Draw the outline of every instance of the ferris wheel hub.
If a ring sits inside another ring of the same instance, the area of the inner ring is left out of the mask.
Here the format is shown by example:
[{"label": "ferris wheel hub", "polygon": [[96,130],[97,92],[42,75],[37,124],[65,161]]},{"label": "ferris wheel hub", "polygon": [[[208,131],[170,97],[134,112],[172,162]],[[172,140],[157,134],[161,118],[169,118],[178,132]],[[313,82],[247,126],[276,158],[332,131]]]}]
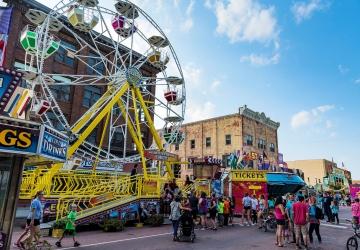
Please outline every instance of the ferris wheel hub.
[{"label": "ferris wheel hub", "polygon": [[126,78],[129,84],[134,86],[138,86],[142,83],[143,77],[139,69],[135,67],[131,66],[127,69],[126,74]]}]

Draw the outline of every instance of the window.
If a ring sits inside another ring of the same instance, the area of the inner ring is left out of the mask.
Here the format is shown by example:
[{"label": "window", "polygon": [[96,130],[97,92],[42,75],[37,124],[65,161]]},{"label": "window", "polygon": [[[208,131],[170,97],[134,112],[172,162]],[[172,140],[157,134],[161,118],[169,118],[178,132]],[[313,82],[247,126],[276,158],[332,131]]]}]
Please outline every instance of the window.
[{"label": "window", "polygon": [[65,130],[65,129],[59,120],[52,111],[47,111],[49,112],[46,112],[47,117],[50,121],[53,127],[58,130],[61,131]]},{"label": "window", "polygon": [[74,65],[75,58],[74,53],[76,50],[76,49],[75,45],[72,44],[67,42],[61,41],[61,42],[60,46],[55,55],[55,61],[59,62],[64,63],[69,66],[73,67]]},{"label": "window", "polygon": [[112,144],[113,144],[118,147],[123,146],[124,138],[122,132],[118,131],[115,131],[112,138]]},{"label": "window", "polygon": [[206,147],[211,147],[211,137],[206,137]]},{"label": "window", "polygon": [[88,107],[88,108],[92,106],[100,97],[101,96],[101,92],[100,88],[93,86],[85,86],[84,91],[82,104],[84,107]]},{"label": "window", "polygon": [[179,144],[175,144],[175,150],[178,151],[179,149]]},{"label": "window", "polygon": [[52,78],[54,79],[55,83],[59,83],[64,84],[66,85],[51,85],[50,88],[52,93],[57,101],[68,102],[70,102],[71,90],[71,86],[65,84],[70,84],[72,81],[72,79],[58,75],[54,75]]},{"label": "window", "polygon": [[195,148],[195,140],[194,139],[190,141],[190,148],[193,149]]},{"label": "window", "polygon": [[97,128],[95,128],[87,138],[86,140],[91,143],[94,144],[96,144],[97,130]]},{"label": "window", "polygon": [[274,143],[270,143],[269,149],[270,147],[270,152],[275,152],[275,144]]},{"label": "window", "polygon": [[231,145],[231,135],[225,135],[225,144],[227,145]]},{"label": "window", "polygon": [[258,144],[258,148],[262,149],[266,149],[266,141],[263,139],[259,139]]},{"label": "window", "polygon": [[244,140],[244,144],[250,146],[254,145],[253,144],[253,136],[249,135],[245,135]]},{"label": "window", "polygon": [[70,102],[70,100],[71,86],[67,85],[54,85],[50,86],[51,91],[53,95],[57,101],[68,102]]},{"label": "window", "polygon": [[99,55],[93,53],[89,53],[87,63],[88,63],[87,72],[90,75],[99,75],[104,74],[105,70],[105,66],[104,63]]}]

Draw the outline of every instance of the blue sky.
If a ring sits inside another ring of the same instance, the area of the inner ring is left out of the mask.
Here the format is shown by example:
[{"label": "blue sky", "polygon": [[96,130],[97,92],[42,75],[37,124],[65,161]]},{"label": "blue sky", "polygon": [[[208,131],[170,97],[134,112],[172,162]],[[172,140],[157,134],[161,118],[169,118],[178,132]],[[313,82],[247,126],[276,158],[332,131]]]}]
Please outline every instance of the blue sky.
[{"label": "blue sky", "polygon": [[[237,112],[239,107],[246,104],[253,110],[264,112],[274,120],[281,123],[279,131],[279,150],[284,153],[285,160],[325,158],[337,162],[341,167],[341,161],[352,172],[354,179],[360,179],[360,170],[357,158],[360,154],[360,46],[360,0],[339,1],[331,0],[292,0],[286,1],[250,0],[136,0],[135,3],[153,17],[167,35],[176,51],[186,78],[187,98],[186,122]],[[58,1],[48,0],[40,0],[51,8]],[[100,4],[113,8],[109,1],[100,0]]]},{"label": "blue sky", "polygon": [[352,171],[354,179],[360,179],[360,170],[357,158],[360,154],[360,67],[360,20],[357,15],[360,11],[360,2],[356,0],[340,1],[314,0],[294,1],[246,0],[214,1],[194,1],[188,0],[168,1],[154,1],[138,0],[137,4],[153,16],[167,34],[176,50],[187,79],[187,121],[195,120],[237,112],[239,106],[246,104],[256,111],[264,112],[274,120],[281,123],[279,131],[279,150],[284,153],[285,160],[325,158],[337,162],[341,167],[341,161]]}]

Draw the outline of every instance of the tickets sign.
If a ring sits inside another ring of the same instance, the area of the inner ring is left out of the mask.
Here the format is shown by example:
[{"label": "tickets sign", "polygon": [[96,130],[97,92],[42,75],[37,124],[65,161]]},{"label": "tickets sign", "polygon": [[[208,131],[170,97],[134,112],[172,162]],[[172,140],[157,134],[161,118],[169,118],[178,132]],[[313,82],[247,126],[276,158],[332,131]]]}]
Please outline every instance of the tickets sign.
[{"label": "tickets sign", "polygon": [[232,181],[251,181],[262,182],[266,182],[266,171],[254,170],[249,171],[245,170],[234,170],[236,171],[231,171],[231,175]]}]

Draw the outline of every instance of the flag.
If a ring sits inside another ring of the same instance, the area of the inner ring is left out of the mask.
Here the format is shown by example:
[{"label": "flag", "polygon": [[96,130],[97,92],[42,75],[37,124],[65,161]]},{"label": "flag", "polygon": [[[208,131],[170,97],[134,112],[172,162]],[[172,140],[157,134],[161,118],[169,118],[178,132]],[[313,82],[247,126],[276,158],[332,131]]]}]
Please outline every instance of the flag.
[{"label": "flag", "polygon": [[263,152],[262,156],[263,154],[263,159],[268,159],[266,154],[264,150]]},{"label": "flag", "polygon": [[10,7],[0,7],[0,66],[4,66],[3,65],[5,58],[5,54],[8,37],[9,32],[10,28],[11,18],[12,12],[12,8]]}]

